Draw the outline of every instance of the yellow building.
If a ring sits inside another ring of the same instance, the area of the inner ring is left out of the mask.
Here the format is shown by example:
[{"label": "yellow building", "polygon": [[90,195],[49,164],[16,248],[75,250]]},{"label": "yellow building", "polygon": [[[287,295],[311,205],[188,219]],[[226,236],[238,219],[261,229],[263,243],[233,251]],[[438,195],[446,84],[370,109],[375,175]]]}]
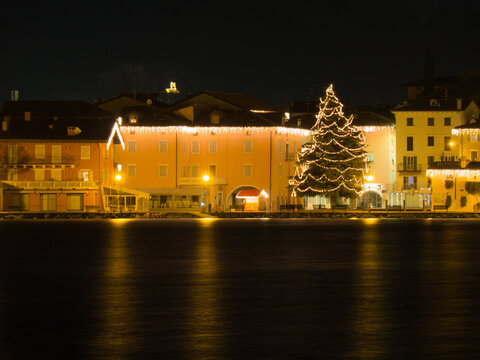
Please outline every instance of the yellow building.
[{"label": "yellow building", "polygon": [[429,165],[439,161],[447,162],[456,161],[463,156],[460,144],[452,137],[452,129],[465,123],[475,114],[479,112],[478,106],[472,101],[467,101],[460,99],[442,99],[432,98],[398,106],[393,110],[396,120],[396,161],[397,165],[395,185],[390,196],[391,204],[413,208],[430,208],[431,202],[432,185],[430,178],[426,176],[426,171]]}]

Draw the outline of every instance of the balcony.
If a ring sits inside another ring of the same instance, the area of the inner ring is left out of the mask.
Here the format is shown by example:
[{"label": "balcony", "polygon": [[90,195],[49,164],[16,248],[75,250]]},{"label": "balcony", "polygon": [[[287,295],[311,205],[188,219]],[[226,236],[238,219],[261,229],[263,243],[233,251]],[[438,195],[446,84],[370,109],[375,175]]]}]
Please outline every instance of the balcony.
[{"label": "balcony", "polygon": [[410,173],[419,173],[422,171],[421,166],[420,164],[408,164],[399,163],[397,167],[397,171],[399,172]]},{"label": "balcony", "polygon": [[11,168],[69,168],[73,168],[75,163],[74,157],[70,156],[61,156],[63,157],[48,158],[42,159],[30,158],[14,159],[10,159],[2,165]]},{"label": "balcony", "polygon": [[2,181],[6,188],[11,187],[18,189],[22,189],[29,190],[33,189],[44,190],[62,189],[66,190],[91,189],[99,189],[98,183],[91,181]]},{"label": "balcony", "polygon": [[225,185],[226,183],[225,178],[219,177],[211,177],[209,181],[205,182],[202,178],[203,177],[180,177],[179,180],[179,185],[182,186],[198,186],[219,185]]}]

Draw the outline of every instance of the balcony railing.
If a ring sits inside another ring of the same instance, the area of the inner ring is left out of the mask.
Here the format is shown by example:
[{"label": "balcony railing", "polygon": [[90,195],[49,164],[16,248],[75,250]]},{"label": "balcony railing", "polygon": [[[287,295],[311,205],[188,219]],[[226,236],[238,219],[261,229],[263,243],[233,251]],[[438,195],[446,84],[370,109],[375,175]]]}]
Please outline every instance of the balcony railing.
[{"label": "balcony railing", "polygon": [[285,154],[285,161],[295,161],[296,159],[296,153],[294,152],[289,152]]},{"label": "balcony railing", "polygon": [[212,177],[206,182],[201,178],[203,177],[180,177],[179,180],[179,185],[182,186],[198,186],[219,185],[226,185],[225,178],[219,177]]},{"label": "balcony railing", "polygon": [[56,167],[60,166],[69,167],[73,167],[75,162],[74,157],[70,156],[63,156],[61,157],[52,157],[41,159],[31,158],[13,159],[9,159],[4,163],[0,163],[0,165],[16,168],[34,168],[38,167],[42,168],[49,167]]},{"label": "balcony railing", "polygon": [[397,169],[398,172],[404,172],[417,173],[421,172],[421,165],[419,164],[407,164],[399,163]]},{"label": "balcony railing", "polygon": [[3,184],[20,189],[76,189],[98,189],[99,187],[97,182],[89,181],[2,181]]}]

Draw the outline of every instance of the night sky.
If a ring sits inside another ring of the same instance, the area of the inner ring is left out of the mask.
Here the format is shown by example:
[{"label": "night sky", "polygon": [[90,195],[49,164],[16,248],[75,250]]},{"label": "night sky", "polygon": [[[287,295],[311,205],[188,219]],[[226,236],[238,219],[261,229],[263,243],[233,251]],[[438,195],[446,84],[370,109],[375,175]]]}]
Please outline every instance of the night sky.
[{"label": "night sky", "polygon": [[121,2],[83,1],[35,1],[28,5],[24,2],[7,0],[1,10],[3,49],[0,71],[0,101],[9,100],[11,89],[19,89],[21,100],[42,99],[80,99],[91,101],[96,97],[113,97],[121,90],[133,92],[162,91],[174,80],[184,96],[205,89],[245,93],[278,106],[284,106],[289,100],[310,100],[322,95],[331,81],[342,101],[358,104],[398,103],[404,99],[406,92],[399,84],[422,77],[426,47],[430,47],[435,60],[435,76],[456,76],[474,67],[479,67],[479,1],[392,1],[374,2],[352,1],[242,1],[234,3],[214,0],[192,1]]}]

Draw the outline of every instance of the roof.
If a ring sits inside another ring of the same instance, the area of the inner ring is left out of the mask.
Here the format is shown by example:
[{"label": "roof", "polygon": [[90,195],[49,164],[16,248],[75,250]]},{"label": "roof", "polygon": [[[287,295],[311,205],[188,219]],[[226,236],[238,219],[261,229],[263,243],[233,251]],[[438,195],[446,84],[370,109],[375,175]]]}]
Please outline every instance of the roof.
[{"label": "roof", "polygon": [[[245,94],[239,93],[204,90],[204,91],[181,100],[176,103],[171,105],[170,109],[179,109],[186,106],[193,105],[199,105],[196,101],[203,95],[209,96],[231,105],[241,110],[252,111],[258,111],[283,112],[274,106],[257,99],[251,97]],[[213,103],[209,105],[213,107]]]},{"label": "roof", "polygon": [[480,128],[480,121],[477,119],[473,119],[466,123],[466,124],[455,127],[455,129],[476,129]]},{"label": "roof", "polygon": [[480,162],[474,161],[472,161],[466,165],[465,168],[465,169],[470,170],[480,170]]},{"label": "roof", "polygon": [[444,170],[457,169],[461,169],[461,165],[459,161],[448,162],[444,162],[440,161],[441,162],[434,162],[427,168],[430,170]]},{"label": "roof", "polygon": [[[434,77],[432,80],[432,85],[435,86],[440,86],[457,82],[458,78],[459,77],[450,76],[448,77]],[[403,87],[423,87],[425,84],[425,78],[420,78],[415,80],[407,82],[401,85]]]},{"label": "roof", "polygon": [[[7,101],[2,108],[2,121],[6,121],[7,125],[7,131],[0,131],[0,139],[49,140],[59,140],[82,141],[90,140],[99,141],[107,141],[114,125],[115,120],[112,115],[85,102],[77,101]],[[25,112],[30,112],[30,120],[26,121]]]},{"label": "roof", "polygon": [[107,100],[103,99],[97,99],[95,104],[97,106],[112,102],[125,97],[148,105],[150,106],[154,106],[158,108],[167,108],[168,104],[158,100],[160,94],[156,93],[144,93],[134,94],[122,92],[117,96]]},{"label": "roof", "polygon": [[237,127],[246,126],[277,126],[281,125],[281,120],[282,114],[278,114],[274,117],[270,116],[263,116],[268,114],[258,114],[247,111],[210,110],[196,110],[194,117],[194,121],[193,125],[198,126],[233,126]]},{"label": "roof", "polygon": [[13,119],[24,119],[25,112],[30,112],[31,120],[40,119],[67,118],[110,118],[111,114],[104,110],[96,107],[84,101],[51,101],[6,101],[3,105],[1,111],[1,115],[8,115]]},{"label": "roof", "polygon": [[457,99],[453,98],[447,100],[431,97],[433,98],[429,98],[420,100],[410,103],[400,104],[391,111],[395,112],[408,111],[464,111],[472,102],[476,104],[473,100],[467,99],[462,99],[459,110]]},{"label": "roof", "polygon": [[183,125],[191,125],[191,122],[182,117],[178,115],[161,109],[146,105],[142,106],[127,106],[123,107],[120,111],[120,115],[123,119],[123,125],[130,125],[129,116],[134,114],[137,115],[137,123],[131,125],[148,126],[160,126]]}]

